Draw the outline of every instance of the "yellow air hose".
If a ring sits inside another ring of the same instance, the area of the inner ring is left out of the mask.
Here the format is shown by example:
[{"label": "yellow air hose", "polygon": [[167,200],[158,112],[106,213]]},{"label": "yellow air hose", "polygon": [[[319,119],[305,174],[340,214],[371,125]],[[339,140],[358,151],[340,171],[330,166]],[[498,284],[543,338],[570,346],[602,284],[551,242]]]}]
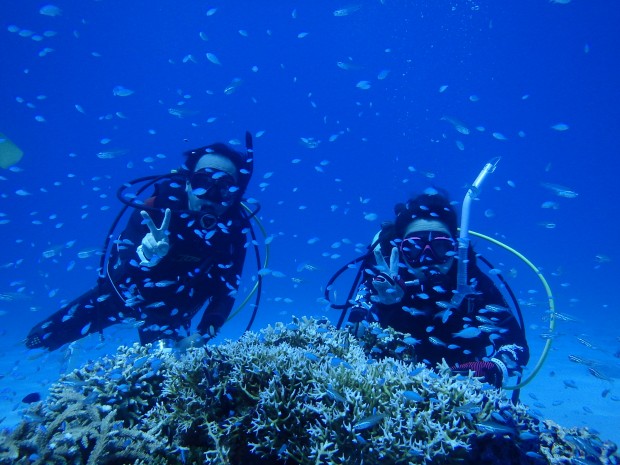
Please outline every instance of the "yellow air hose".
[{"label": "yellow air hose", "polygon": [[[556,319],[555,314],[555,308],[554,299],[549,284],[540,271],[532,262],[519,252],[507,245],[495,239],[480,233],[470,230],[469,233],[473,236],[481,238],[501,247],[515,255],[527,264],[537,275],[541,281],[548,297],[549,313],[549,333],[553,334]],[[549,353],[552,343],[552,337],[548,337],[540,357],[532,371],[526,379],[514,386],[504,386],[504,389],[511,390],[520,389],[530,383],[540,370]]]}]

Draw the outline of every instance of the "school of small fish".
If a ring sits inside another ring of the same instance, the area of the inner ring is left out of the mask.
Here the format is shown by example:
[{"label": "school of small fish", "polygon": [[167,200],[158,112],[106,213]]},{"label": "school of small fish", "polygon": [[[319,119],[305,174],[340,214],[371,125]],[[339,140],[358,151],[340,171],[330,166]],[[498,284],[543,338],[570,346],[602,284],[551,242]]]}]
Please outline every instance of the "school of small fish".
[{"label": "school of small fish", "polygon": [[[192,41],[165,54],[165,65],[201,83],[195,86],[185,79],[153,98],[155,106],[170,126],[182,127],[182,151],[209,136],[226,135],[229,143],[243,151],[243,142],[224,128],[237,117],[229,108],[247,107],[250,114],[268,99],[256,90],[265,81],[274,86],[291,85],[299,95],[299,106],[319,118],[323,129],[315,132],[300,124],[288,134],[292,142],[278,152],[273,149],[281,133],[276,123],[266,121],[253,131],[255,138],[271,150],[257,158],[258,170],[250,186],[251,204],[267,199],[261,214],[269,235],[254,242],[276,249],[287,241],[297,246],[296,256],[278,257],[267,268],[247,272],[248,288],[260,273],[273,287],[264,299],[279,317],[288,317],[294,304],[302,304],[328,273],[366,250],[369,239],[392,214],[380,190],[366,190],[342,163],[357,160],[347,144],[371,145],[372,141],[357,128],[358,121],[379,121],[382,109],[375,96],[382,88],[402,85],[402,71],[391,57],[399,42],[382,44],[379,59],[341,52],[325,54],[325,67],[333,71],[330,86],[351,91],[351,101],[342,102],[342,114],[331,114],[324,110],[325,99],[336,98],[322,93],[278,53],[278,65],[255,58],[246,62],[241,51],[265,40],[298,48],[301,55],[323,32],[306,24],[302,7],[291,10],[288,36],[275,24],[263,29],[240,21],[229,25],[237,52],[221,40],[212,26],[226,13],[224,7],[202,7],[201,27],[191,32]],[[178,164],[177,153],[161,153],[157,140],[168,128],[156,125],[133,105],[149,96],[147,85],[116,72],[106,85],[93,90],[107,103],[97,107],[89,95],[77,91],[66,99],[67,119],[92,122],[91,146],[53,154],[54,161],[66,167],[65,174],[38,178],[29,162],[45,154],[26,150],[13,134],[0,133],[0,199],[20,207],[21,213],[0,205],[0,233],[11,238],[1,259],[0,268],[13,276],[0,284],[0,319],[5,324],[17,304],[38,318],[75,296],[70,282],[97,275],[106,227],[120,207],[113,190],[138,175],[168,172]],[[578,331],[580,322],[567,308],[549,315],[542,290],[526,288],[519,296],[532,337],[555,343],[569,340],[571,368],[602,390],[601,397],[616,403],[620,398],[613,381],[620,377],[618,340],[614,348]],[[456,157],[470,156],[481,141],[500,153],[516,141],[528,140],[529,127],[507,127],[479,113],[489,96],[484,89],[473,85],[462,94],[458,83],[447,77],[433,85],[431,94],[439,99],[461,98],[463,106],[444,106],[434,117],[436,133],[428,136],[435,146],[447,148]],[[60,40],[65,35],[82,45],[90,32],[87,18],[70,25],[76,8],[69,4],[37,4],[30,25],[5,18],[5,39],[31,47],[32,65],[21,71],[30,78],[39,66],[66,53]],[[520,192],[534,193],[536,214],[523,220],[550,242],[567,228],[559,216],[587,197],[580,184],[563,176],[549,165],[527,178],[503,180],[493,188],[515,199]],[[395,190],[384,195],[394,200],[419,186],[440,181],[441,173],[422,157],[377,152],[376,160],[407,156],[404,171],[394,174]],[[60,116],[49,110],[53,90],[42,87],[40,92],[15,87],[12,105],[43,131]],[[429,337],[432,343],[458,350],[460,341],[485,334],[498,335],[495,322],[507,309],[490,305],[479,312],[488,318],[454,333],[452,342]],[[375,9],[364,2],[337,2],[320,10],[323,17],[343,28],[353,24]],[[560,265],[544,270],[569,306],[584,307],[575,296],[579,277],[562,274]],[[536,128],[554,139],[569,137],[579,129],[576,121],[559,113]],[[603,270],[616,264],[614,251],[601,248],[588,256],[588,269]],[[144,119],[142,130],[153,142],[137,148],[120,134]],[[508,213],[496,206],[479,210],[487,228],[499,223]],[[526,273],[500,262],[488,271],[491,276],[510,275],[518,280]],[[564,372],[559,383],[565,390],[586,389],[584,379]],[[90,42],[78,59],[98,63],[107,57]],[[361,431],[381,423],[381,414],[359,419],[352,429]],[[331,197],[327,204],[306,201],[319,191]],[[342,225],[336,232],[304,218],[320,218],[321,222]],[[94,166],[90,177],[78,176],[78,164]],[[176,286],[175,281],[153,281],[147,285],[158,288]],[[533,103],[536,95],[523,92],[514,99]],[[438,313],[438,324],[451,318],[449,307]],[[134,328],[144,323],[124,318],[124,327]],[[327,391],[331,399],[345,403],[339,392]],[[415,393],[404,392],[406,402],[418,402]],[[560,322],[557,329],[548,332],[549,319]],[[568,5],[571,0],[548,0],[553,4]],[[404,343],[414,346],[421,341],[408,337]],[[282,120],[295,120],[298,115],[282,114]],[[347,110],[358,119],[346,120]],[[16,229],[34,231],[23,236]],[[338,289],[338,296],[346,296],[346,289]],[[28,403],[38,397],[21,396]],[[378,7],[389,7],[389,2],[380,1]],[[418,310],[405,308],[412,316]],[[317,307],[326,303],[318,297]],[[151,309],[164,303],[152,302]],[[552,376],[543,370],[539,376]],[[33,268],[37,273],[22,273]]]}]

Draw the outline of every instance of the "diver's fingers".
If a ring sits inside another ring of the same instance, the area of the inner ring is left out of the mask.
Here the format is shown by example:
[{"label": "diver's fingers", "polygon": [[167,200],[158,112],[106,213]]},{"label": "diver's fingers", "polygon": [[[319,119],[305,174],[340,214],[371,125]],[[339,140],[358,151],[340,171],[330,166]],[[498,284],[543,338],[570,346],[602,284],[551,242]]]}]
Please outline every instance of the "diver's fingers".
[{"label": "diver's fingers", "polygon": [[148,250],[153,251],[157,248],[159,243],[151,232],[144,237],[142,241],[142,245],[148,249]]},{"label": "diver's fingers", "polygon": [[144,220],[144,222],[157,241],[160,241],[166,238],[166,232],[169,227],[171,216],[171,210],[168,208],[166,208],[164,216],[161,227],[157,229],[157,227],[150,216],[149,213],[143,210],[141,214]]},{"label": "diver's fingers", "polygon": [[399,252],[397,247],[393,247],[391,252],[390,259],[390,274],[393,278],[399,274]]},{"label": "diver's fingers", "polygon": [[167,231],[169,227],[171,216],[171,212],[170,208],[166,208],[160,231]]},{"label": "diver's fingers", "polygon": [[142,210],[140,213],[144,220],[144,224],[148,227],[149,231],[154,235],[158,232],[158,230],[152,219],[147,211]]},{"label": "diver's fingers", "polygon": [[389,272],[389,268],[381,252],[380,247],[379,249],[378,247],[374,249],[374,254],[377,267],[380,271],[387,273]]}]

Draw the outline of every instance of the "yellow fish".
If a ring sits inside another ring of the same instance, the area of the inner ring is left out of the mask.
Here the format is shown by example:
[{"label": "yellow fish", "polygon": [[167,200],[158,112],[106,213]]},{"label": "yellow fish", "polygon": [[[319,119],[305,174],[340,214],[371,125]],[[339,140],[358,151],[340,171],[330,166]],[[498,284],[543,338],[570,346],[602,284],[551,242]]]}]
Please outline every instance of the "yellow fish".
[{"label": "yellow fish", "polygon": [[5,169],[18,163],[22,159],[23,155],[22,150],[4,135],[5,134],[0,133],[0,167],[5,168]]}]

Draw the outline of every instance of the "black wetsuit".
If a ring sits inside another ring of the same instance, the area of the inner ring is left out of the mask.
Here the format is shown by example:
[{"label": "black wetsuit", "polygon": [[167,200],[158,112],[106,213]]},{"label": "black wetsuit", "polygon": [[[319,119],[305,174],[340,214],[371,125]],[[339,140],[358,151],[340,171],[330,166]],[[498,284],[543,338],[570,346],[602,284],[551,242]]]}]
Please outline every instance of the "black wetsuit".
[{"label": "black wetsuit", "polygon": [[[377,273],[374,263],[367,265],[363,282],[359,287],[354,306],[349,316],[349,322],[378,321],[382,327],[391,327],[398,331],[409,334],[416,339],[415,348],[418,360],[433,365],[444,360],[451,366],[467,362],[486,361],[496,358],[504,361],[510,375],[519,374],[529,359],[529,351],[524,332],[500,292],[489,277],[476,266],[474,253],[470,251],[468,269],[468,282],[474,285],[475,292],[465,298],[457,309],[449,305],[456,287],[457,275],[456,261],[446,275],[434,275],[424,282],[417,280],[408,272],[406,267],[401,267],[401,282],[404,286],[404,296],[399,303],[388,305],[376,303],[370,298],[377,293],[371,281]],[[381,248],[388,263],[392,244],[386,240],[381,240]]]},{"label": "black wetsuit", "polygon": [[199,333],[207,335],[219,329],[230,314],[238,287],[246,252],[246,233],[249,223],[238,204],[233,206],[207,230],[201,225],[200,214],[187,211],[187,198],[182,180],[157,184],[154,195],[145,203],[157,209],[148,211],[155,224],[160,225],[163,219],[163,209],[170,208],[172,212],[169,227],[169,252],[154,267],[141,266],[136,250],[148,230],[139,211],[134,211],[125,229],[115,241],[107,266],[107,277],[96,286],[34,327],[25,341],[28,347],[45,347],[52,350],[111,325],[124,322],[138,326],[140,341],[146,343],[161,339],[180,339],[187,334],[192,319],[207,302],[206,308],[198,327]]}]

